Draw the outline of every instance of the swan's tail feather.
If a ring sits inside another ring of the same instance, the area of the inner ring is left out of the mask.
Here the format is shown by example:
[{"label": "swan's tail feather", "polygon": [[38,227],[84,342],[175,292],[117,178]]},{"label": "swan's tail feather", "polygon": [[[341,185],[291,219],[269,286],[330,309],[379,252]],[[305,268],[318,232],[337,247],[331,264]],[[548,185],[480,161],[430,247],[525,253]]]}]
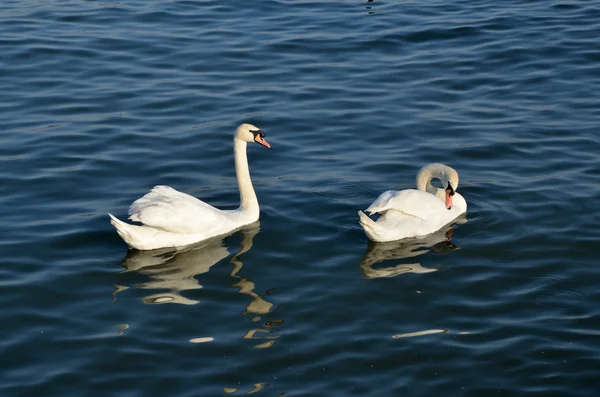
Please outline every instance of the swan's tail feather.
[{"label": "swan's tail feather", "polygon": [[362,226],[367,236],[370,240],[378,242],[378,241],[382,241],[378,235],[377,229],[378,227],[375,221],[374,221],[368,216],[363,212],[359,210],[358,213],[360,219],[359,220],[360,225]]},{"label": "swan's tail feather", "polygon": [[368,226],[373,226],[375,223],[370,217],[363,212],[364,211],[359,210],[358,212],[359,218],[360,216],[359,222],[363,227]]},{"label": "swan's tail feather", "polygon": [[126,242],[129,247],[139,250],[150,250],[162,248],[182,246],[200,241],[197,234],[185,235],[177,234],[156,228],[144,225],[139,226],[130,224],[122,221],[109,213],[110,220],[111,224],[115,227],[120,237]]},{"label": "swan's tail feather", "polygon": [[117,232],[122,239],[132,248],[131,240],[132,242],[133,237],[130,229],[132,226],[120,220],[108,212],[110,219],[111,224],[116,228]]},{"label": "swan's tail feather", "polygon": [[156,235],[156,230],[143,226],[132,225],[122,221],[109,213],[110,220],[111,224],[115,227],[120,237],[127,243],[129,247],[140,250],[151,249],[148,245],[148,241],[152,242],[153,237]]}]

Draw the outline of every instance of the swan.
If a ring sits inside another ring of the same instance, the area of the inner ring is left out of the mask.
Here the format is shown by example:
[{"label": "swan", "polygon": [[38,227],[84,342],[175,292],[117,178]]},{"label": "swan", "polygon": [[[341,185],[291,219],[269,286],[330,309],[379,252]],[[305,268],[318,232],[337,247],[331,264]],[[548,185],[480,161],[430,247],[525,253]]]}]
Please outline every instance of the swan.
[{"label": "swan", "polygon": [[231,232],[241,227],[256,222],[259,218],[259,206],[250,176],[246,152],[248,142],[255,142],[270,149],[270,144],[266,141],[264,132],[251,124],[241,124],[236,130],[233,139],[235,167],[240,196],[240,207],[234,210],[220,210],[194,197],[167,186],[155,186],[150,192],[133,202],[128,211],[130,220],[142,223],[142,225],[133,225],[122,221],[109,213],[110,221],[124,241],[132,248],[139,250],[150,250],[163,248],[184,246]]},{"label": "swan", "polygon": [[[399,191],[390,190],[383,193],[365,210],[371,214],[380,213],[381,215],[377,221],[373,220],[362,211],[358,211],[359,221],[369,239],[376,242],[383,242],[392,241],[431,234],[451,222],[467,210],[467,204],[464,198],[456,192],[459,180],[458,173],[451,167],[438,163],[434,163],[424,166],[418,173],[416,179],[417,189],[407,189]],[[431,183],[431,179],[440,179],[444,188],[436,188]]]}]

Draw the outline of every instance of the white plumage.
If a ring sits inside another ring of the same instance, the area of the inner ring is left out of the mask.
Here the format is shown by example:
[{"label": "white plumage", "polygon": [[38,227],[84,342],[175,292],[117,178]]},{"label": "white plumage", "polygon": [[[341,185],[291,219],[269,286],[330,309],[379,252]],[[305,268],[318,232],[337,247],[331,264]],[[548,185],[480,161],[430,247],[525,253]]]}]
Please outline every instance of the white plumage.
[{"label": "white plumage", "polygon": [[[370,240],[380,242],[399,240],[405,238],[428,235],[438,230],[466,212],[467,206],[465,199],[456,192],[458,185],[458,173],[452,168],[442,164],[436,163],[422,167],[417,176],[417,189],[408,189],[400,191],[385,191],[365,210],[371,214],[377,213],[382,214],[376,222],[359,210],[359,222]],[[430,181],[435,178],[439,179],[442,183],[443,188],[434,187]]]},{"label": "white plumage", "polygon": [[269,148],[271,147],[264,138],[264,132],[251,124],[242,124],[236,130],[234,137],[234,153],[236,172],[240,194],[240,207],[234,210],[220,210],[194,197],[167,186],[156,186],[149,193],[138,199],[129,207],[129,220],[143,223],[139,226],[126,223],[109,214],[111,222],[119,234],[130,247],[140,250],[146,250],[187,245],[213,237],[228,233],[258,220],[260,211],[250,177],[246,153],[247,142],[255,142]]}]

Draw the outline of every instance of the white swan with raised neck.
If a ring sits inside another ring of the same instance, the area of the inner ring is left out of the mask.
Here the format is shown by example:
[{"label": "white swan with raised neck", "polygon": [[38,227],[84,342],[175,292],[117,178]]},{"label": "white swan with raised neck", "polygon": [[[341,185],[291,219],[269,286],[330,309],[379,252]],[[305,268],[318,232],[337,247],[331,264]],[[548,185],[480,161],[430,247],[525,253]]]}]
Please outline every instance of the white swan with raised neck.
[{"label": "white swan with raised neck", "polygon": [[[399,191],[385,191],[365,210],[371,214],[380,213],[381,215],[377,221],[373,220],[363,212],[359,211],[359,222],[370,240],[378,242],[393,241],[405,238],[423,236],[433,233],[466,212],[467,204],[464,198],[457,192],[459,179],[458,174],[453,168],[439,163],[432,163],[424,167],[418,172],[416,180],[417,189],[407,189]],[[443,188],[436,187],[431,184],[432,179],[440,179]]]},{"label": "white swan with raised neck", "polygon": [[235,168],[240,197],[240,207],[234,210],[220,210],[194,197],[167,186],[155,186],[150,192],[133,202],[128,211],[129,219],[143,225],[133,225],[122,221],[110,214],[111,223],[125,242],[132,248],[140,250],[149,250],[161,248],[183,246],[228,233],[258,220],[260,212],[258,200],[251,181],[246,151],[248,142],[255,142],[270,149],[270,144],[266,141],[264,132],[251,124],[241,124],[235,131],[233,143]]}]

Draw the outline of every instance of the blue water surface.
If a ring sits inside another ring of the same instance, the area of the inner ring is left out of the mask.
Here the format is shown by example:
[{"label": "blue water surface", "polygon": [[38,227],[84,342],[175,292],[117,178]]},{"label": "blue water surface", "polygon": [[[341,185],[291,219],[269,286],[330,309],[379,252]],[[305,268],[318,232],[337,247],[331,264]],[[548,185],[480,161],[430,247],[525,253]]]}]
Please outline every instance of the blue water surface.
[{"label": "blue water surface", "polygon": [[[0,5],[0,230],[0,323],[0,396],[211,396],[256,394],[263,396],[596,396],[600,387],[600,308],[598,248],[600,237],[600,1],[449,1],[373,0],[163,1],[5,0]],[[130,203],[157,184],[166,184],[224,209],[239,205],[232,153],[232,131],[243,121],[262,127],[273,150],[249,146],[250,169],[261,207],[260,222],[233,234],[180,249],[151,252],[130,252],[109,223],[108,211],[124,219]],[[366,208],[383,190],[412,188],[417,171],[430,161],[448,164],[460,173],[459,190],[470,206],[465,220],[426,238],[383,244],[369,243],[358,223],[357,210]]]}]

